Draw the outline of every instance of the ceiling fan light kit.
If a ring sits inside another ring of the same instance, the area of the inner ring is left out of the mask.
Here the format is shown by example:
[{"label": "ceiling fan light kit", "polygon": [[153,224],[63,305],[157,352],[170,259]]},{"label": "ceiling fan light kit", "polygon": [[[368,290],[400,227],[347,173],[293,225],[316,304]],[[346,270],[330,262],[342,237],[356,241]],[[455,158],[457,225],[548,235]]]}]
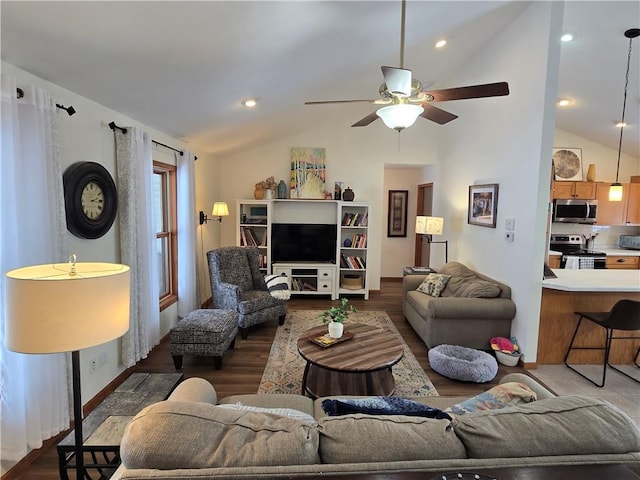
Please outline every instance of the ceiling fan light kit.
[{"label": "ceiling fan light kit", "polygon": [[421,105],[401,104],[397,104],[381,108],[376,112],[377,116],[381,118],[386,126],[389,128],[397,130],[398,132],[413,125],[419,116],[423,113],[424,109]]},{"label": "ceiling fan light kit", "polygon": [[432,105],[433,102],[492,97],[509,95],[509,88],[506,82],[461,87],[429,91],[423,91],[423,85],[421,81],[412,77],[412,71],[404,68],[404,44],[406,0],[402,0],[401,32],[400,41],[400,67],[381,66],[382,72],[385,81],[379,89],[380,99],[317,101],[305,102],[306,105],[358,103],[368,103],[380,105],[388,105],[369,114],[352,125],[352,127],[359,127],[368,126],[380,117],[387,127],[400,131],[413,125],[419,116],[442,125],[456,119],[457,115],[447,112]]},{"label": "ceiling fan light kit", "polygon": [[620,123],[620,134],[618,155],[617,160],[616,179],[614,183],[610,185],[609,192],[609,201],[622,201],[623,195],[623,187],[619,180],[619,173],[622,143],[624,129],[626,125],[625,120],[625,116],[630,65],[632,50],[632,44],[633,38],[640,36],[640,29],[636,28],[632,28],[624,32],[625,37],[629,39],[628,55],[624,90],[622,115]]}]

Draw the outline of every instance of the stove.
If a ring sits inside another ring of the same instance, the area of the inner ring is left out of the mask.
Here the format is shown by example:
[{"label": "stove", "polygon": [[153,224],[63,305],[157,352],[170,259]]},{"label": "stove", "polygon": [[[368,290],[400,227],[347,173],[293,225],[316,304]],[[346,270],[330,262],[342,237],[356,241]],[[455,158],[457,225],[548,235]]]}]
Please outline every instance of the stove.
[{"label": "stove", "polygon": [[606,269],[606,253],[587,249],[585,247],[586,239],[583,235],[575,234],[552,234],[550,237],[550,250],[557,251],[562,253],[561,262],[561,268],[566,268],[567,261],[572,265],[578,265],[578,268],[585,268]]}]

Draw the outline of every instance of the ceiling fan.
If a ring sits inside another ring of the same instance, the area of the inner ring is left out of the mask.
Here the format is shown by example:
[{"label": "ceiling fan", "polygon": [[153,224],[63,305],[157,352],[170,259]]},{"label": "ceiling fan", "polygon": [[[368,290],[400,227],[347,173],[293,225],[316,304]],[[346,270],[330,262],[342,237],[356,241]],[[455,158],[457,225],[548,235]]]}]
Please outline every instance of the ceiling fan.
[{"label": "ceiling fan", "polygon": [[380,99],[317,101],[305,102],[305,105],[355,103],[361,102],[371,103],[385,106],[371,113],[352,125],[352,127],[365,127],[381,117],[387,127],[400,131],[412,125],[419,116],[442,125],[459,117],[435,106],[431,103],[445,101],[499,96],[504,96],[509,94],[508,82],[502,82],[444,89],[424,91],[422,81],[412,77],[412,71],[404,68],[405,21],[406,13],[406,0],[402,0],[400,62],[400,67],[381,66],[382,72],[385,82],[379,87]]}]

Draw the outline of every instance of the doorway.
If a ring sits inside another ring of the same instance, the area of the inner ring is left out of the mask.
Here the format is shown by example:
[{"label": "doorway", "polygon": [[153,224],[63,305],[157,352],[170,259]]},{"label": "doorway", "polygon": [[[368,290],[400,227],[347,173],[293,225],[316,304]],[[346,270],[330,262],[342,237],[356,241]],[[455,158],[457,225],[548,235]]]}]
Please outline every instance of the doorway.
[{"label": "doorway", "polygon": [[[417,197],[416,214],[419,216],[432,216],[433,188],[433,183],[427,183],[425,184],[419,184],[417,188]],[[426,241],[424,235],[416,235],[415,244],[414,265],[428,267],[430,262],[430,243]]]}]

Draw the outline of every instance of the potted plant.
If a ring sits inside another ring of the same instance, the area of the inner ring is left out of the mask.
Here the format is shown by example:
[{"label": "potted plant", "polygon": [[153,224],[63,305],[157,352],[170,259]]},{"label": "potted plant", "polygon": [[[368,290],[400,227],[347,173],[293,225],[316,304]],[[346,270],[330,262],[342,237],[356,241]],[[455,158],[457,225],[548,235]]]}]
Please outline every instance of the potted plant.
[{"label": "potted plant", "polygon": [[329,335],[333,338],[341,338],[343,333],[344,328],[343,323],[348,317],[351,312],[355,312],[358,310],[352,305],[348,305],[348,299],[343,297],[339,306],[335,306],[323,312],[320,316],[324,323],[329,323],[328,330]]}]

